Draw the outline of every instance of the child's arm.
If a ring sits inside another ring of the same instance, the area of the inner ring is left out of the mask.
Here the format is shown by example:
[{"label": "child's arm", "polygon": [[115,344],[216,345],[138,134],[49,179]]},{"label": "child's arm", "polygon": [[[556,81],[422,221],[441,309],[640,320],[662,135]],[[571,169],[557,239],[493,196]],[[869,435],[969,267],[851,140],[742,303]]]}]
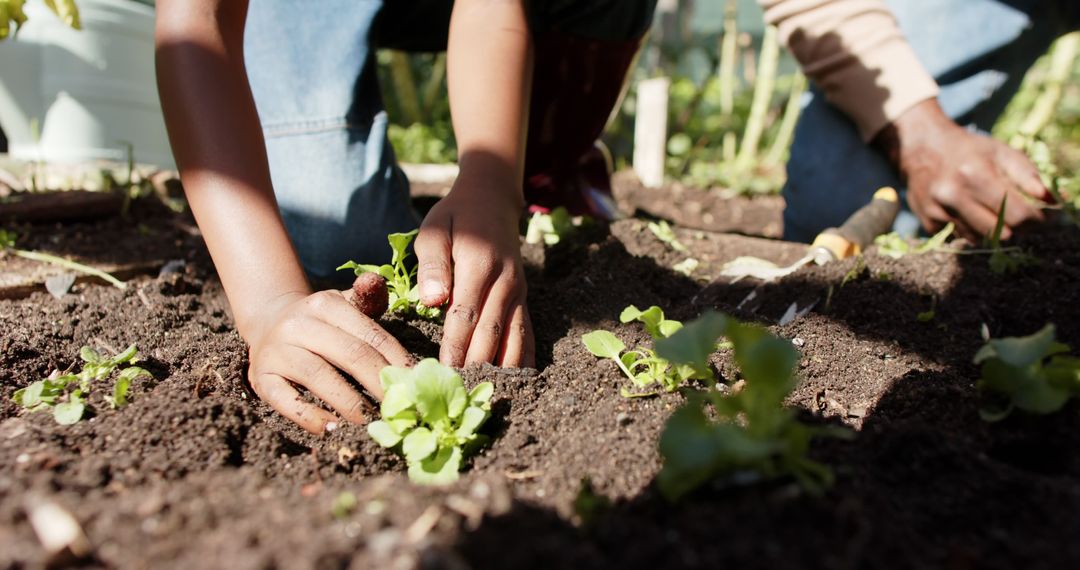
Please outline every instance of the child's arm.
[{"label": "child's arm", "polygon": [[533,336],[526,306],[526,287],[520,254],[518,226],[524,203],[522,192],[525,136],[532,64],[531,41],[523,0],[457,0],[453,9],[448,44],[448,83],[453,122],[458,144],[461,172],[449,195],[434,207],[423,223],[416,244],[422,301],[433,306],[451,300],[446,317],[440,360],[455,367],[474,362],[492,362],[504,366],[533,365]]},{"label": "child's arm", "polygon": [[334,366],[349,373],[375,395],[382,396],[377,373],[385,364],[405,365],[410,360],[406,351],[373,321],[352,308],[343,294],[334,290],[312,294],[287,235],[274,198],[261,128],[243,65],[243,31],[248,2],[233,0],[162,0],[157,3],[156,46],[159,91],[172,146],[188,198],[230,302],[238,330],[250,346],[249,380],[256,392],[274,408],[309,431],[320,433],[337,422],[334,415],[301,400],[294,384],[303,385],[349,421],[363,422],[364,399],[335,371]]}]

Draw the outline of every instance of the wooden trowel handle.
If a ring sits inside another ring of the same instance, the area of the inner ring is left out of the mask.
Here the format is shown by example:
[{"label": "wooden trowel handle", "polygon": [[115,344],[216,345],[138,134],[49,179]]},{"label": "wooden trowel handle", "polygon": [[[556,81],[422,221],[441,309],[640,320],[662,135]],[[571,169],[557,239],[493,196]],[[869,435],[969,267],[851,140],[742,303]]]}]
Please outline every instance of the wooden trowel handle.
[{"label": "wooden trowel handle", "polygon": [[823,248],[829,251],[835,259],[843,259],[861,253],[878,236],[889,232],[900,210],[899,196],[894,188],[884,187],[874,193],[872,201],[851,215],[840,228],[829,228],[820,233],[813,242],[813,248]]}]

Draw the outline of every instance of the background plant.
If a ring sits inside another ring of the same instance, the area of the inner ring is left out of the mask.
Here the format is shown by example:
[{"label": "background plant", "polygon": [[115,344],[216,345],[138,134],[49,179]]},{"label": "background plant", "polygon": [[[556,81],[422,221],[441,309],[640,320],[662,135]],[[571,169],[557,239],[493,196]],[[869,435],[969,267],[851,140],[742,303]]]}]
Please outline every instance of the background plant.
[{"label": "background plant", "polygon": [[111,407],[117,408],[127,404],[127,395],[132,381],[141,377],[153,377],[148,371],[132,364],[138,360],[137,346],[133,344],[125,350],[111,357],[107,358],[89,346],[82,347],[79,355],[83,363],[82,370],[77,373],[66,372],[52,375],[48,378],[34,382],[12,394],[14,402],[32,412],[51,410],[55,420],[60,424],[68,425],[78,422],[85,413],[86,399],[96,386],[111,376],[113,372],[119,370],[111,392],[105,399]]},{"label": "background plant", "polygon": [[775,336],[759,326],[740,323],[726,316],[710,311],[667,338],[657,342],[657,354],[674,362],[703,372],[720,336],[730,339],[743,383],[739,389],[718,390],[710,374],[706,380],[711,388],[687,393],[688,402],[673,413],[662,432],[659,445],[664,464],[657,480],[661,492],[673,501],[711,480],[744,472],[765,478],[792,477],[808,492],[819,493],[832,484],[834,477],[830,469],[808,457],[811,440],[820,435],[846,436],[849,432],[834,428],[809,426],[799,421],[783,403],[796,385],[795,368],[800,356],[790,342]]},{"label": "background plant", "polygon": [[[597,357],[611,359],[632,382],[639,391],[633,392],[624,387],[619,390],[623,397],[638,397],[655,395],[656,391],[645,391],[655,384],[667,391],[672,392],[689,379],[704,377],[705,373],[690,366],[676,365],[661,357],[651,348],[640,347],[627,351],[624,343],[611,332],[604,330],[596,330],[582,336],[582,341],[588,351]],[[620,322],[625,323],[640,321],[654,341],[665,339],[676,333],[682,326],[682,322],[666,319],[661,308],[655,305],[643,311],[631,304],[620,314]]]},{"label": "background plant", "polygon": [[979,350],[974,358],[974,363],[980,365],[981,376],[976,386],[991,399],[1004,401],[1001,407],[983,407],[979,413],[986,421],[997,421],[1005,418],[1015,409],[1035,414],[1048,414],[1060,410],[1070,398],[1080,394],[1080,358],[1069,356],[1070,347],[1056,341],[1055,327],[1048,323],[1043,329],[1029,336],[991,339]]}]

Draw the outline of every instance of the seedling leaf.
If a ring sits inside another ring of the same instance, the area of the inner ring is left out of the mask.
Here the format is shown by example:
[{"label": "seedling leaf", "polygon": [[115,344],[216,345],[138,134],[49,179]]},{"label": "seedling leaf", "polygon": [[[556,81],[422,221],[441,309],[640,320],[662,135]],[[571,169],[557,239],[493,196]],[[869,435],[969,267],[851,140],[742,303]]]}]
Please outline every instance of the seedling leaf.
[{"label": "seedling leaf", "polygon": [[619,360],[621,352],[626,348],[624,343],[613,334],[607,331],[601,330],[597,330],[586,334],[582,336],[582,340],[587,349],[594,355],[603,358],[607,358]]},{"label": "seedling leaf", "polygon": [[384,447],[391,448],[395,446],[403,440],[402,436],[390,424],[385,421],[377,420],[368,424],[367,431],[370,437],[380,445]]},{"label": "seedling leaf", "polygon": [[988,421],[996,421],[1004,418],[1014,409],[1037,414],[1049,414],[1061,409],[1070,398],[1080,393],[1080,359],[1063,355],[1070,350],[1069,346],[1056,342],[1054,326],[1049,324],[1031,336],[989,340],[975,355],[974,362],[980,365],[981,376],[977,384],[980,390],[997,398],[1005,398],[1005,405],[982,409],[981,416]]}]

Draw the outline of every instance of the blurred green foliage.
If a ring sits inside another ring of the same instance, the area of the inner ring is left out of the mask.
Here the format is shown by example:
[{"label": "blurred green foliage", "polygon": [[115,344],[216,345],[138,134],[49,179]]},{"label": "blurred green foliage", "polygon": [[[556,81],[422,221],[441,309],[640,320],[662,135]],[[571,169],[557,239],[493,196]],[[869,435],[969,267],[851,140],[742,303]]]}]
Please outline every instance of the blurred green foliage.
[{"label": "blurred green foliage", "polygon": [[[760,13],[739,13],[726,67],[722,59],[724,36],[714,32],[692,34],[695,20],[676,21],[674,38],[655,33],[644,49],[619,112],[613,118],[604,137],[618,168],[629,168],[633,151],[633,128],[637,105],[633,85],[638,80],[663,73],[673,78],[670,95],[667,177],[694,187],[721,188],[737,194],[766,194],[778,192],[785,181],[784,165],[805,82],[792,59],[784,54],[770,67],[759,54],[767,52],[759,29],[753,23]],[[391,124],[389,136],[400,161],[419,163],[454,163],[457,154],[445,84],[445,57],[428,54],[406,56],[410,85],[402,85],[404,67],[399,60],[396,77],[390,52],[379,52],[379,75]],[[1036,134],[1051,150],[1053,164],[1073,182],[1080,167],[1080,58],[1062,83],[1060,100],[1051,119]],[[993,131],[1002,140],[1013,140],[1048,85],[1053,83],[1050,55],[1041,59],[1027,75],[1020,90]],[[760,137],[751,136],[750,153],[742,148],[752,122],[759,122]],[[755,119],[752,112],[756,89],[762,92],[762,100],[767,103]],[[725,101],[724,79],[731,82],[730,100]]]}]

